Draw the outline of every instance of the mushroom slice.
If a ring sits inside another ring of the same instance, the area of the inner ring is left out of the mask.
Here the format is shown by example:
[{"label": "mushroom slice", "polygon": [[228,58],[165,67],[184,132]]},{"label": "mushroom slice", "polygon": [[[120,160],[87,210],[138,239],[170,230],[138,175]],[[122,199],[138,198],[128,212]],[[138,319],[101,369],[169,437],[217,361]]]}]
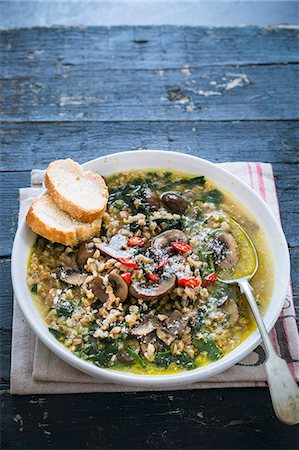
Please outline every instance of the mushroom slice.
[{"label": "mushroom slice", "polygon": [[138,282],[134,282],[130,287],[130,292],[133,297],[142,299],[147,300],[156,300],[162,298],[172,290],[174,289],[176,282],[176,275],[171,275],[167,278],[162,278],[160,282],[155,284],[151,285],[142,284]]},{"label": "mushroom slice", "polygon": [[239,312],[238,307],[236,301],[232,299],[228,299],[225,303],[223,308],[224,312],[228,315],[228,323],[230,327],[233,327],[238,322],[239,318]]},{"label": "mushroom slice", "polygon": [[190,315],[184,314],[183,314],[178,310],[174,310],[168,319],[167,319],[165,324],[166,326],[167,331],[171,334],[175,336],[181,334],[186,328],[190,318]]},{"label": "mushroom slice", "polygon": [[166,192],[161,195],[161,199],[167,208],[171,210],[173,212],[178,214],[182,214],[187,210],[188,206],[188,204],[186,200],[180,195],[174,192]]},{"label": "mushroom slice", "polygon": [[76,260],[76,256],[74,252],[67,254],[65,252],[61,254],[58,259],[58,264],[63,268],[60,270],[63,270],[67,272],[73,272],[77,271],[78,273],[78,266]]},{"label": "mushroom slice", "polygon": [[106,292],[106,287],[102,276],[97,276],[90,282],[89,287],[93,293],[95,297],[103,303],[105,303],[108,299],[109,296],[108,295]]},{"label": "mushroom slice", "polygon": [[89,258],[93,256],[95,250],[95,246],[93,242],[85,242],[80,245],[77,253],[76,258],[77,265],[81,268],[83,268]]},{"label": "mushroom slice", "polygon": [[159,327],[156,332],[157,333],[157,337],[162,341],[168,346],[175,340],[175,337],[172,335],[166,330],[161,327]]},{"label": "mushroom slice", "polygon": [[118,362],[126,364],[134,362],[134,358],[128,354],[125,350],[120,350],[117,355],[117,360]]},{"label": "mushroom slice", "polygon": [[216,241],[220,242],[220,252],[218,251],[215,253],[221,253],[218,255],[219,259],[217,262],[218,266],[223,269],[230,269],[234,267],[238,263],[239,259],[239,251],[237,243],[235,239],[231,233],[226,232],[222,232],[217,235]]},{"label": "mushroom slice", "polygon": [[121,301],[123,301],[127,298],[128,294],[128,286],[126,282],[116,271],[113,271],[109,274],[108,279],[109,281],[112,286],[113,290],[115,296],[120,298]]},{"label": "mushroom slice", "polygon": [[149,315],[145,317],[144,318],[141,323],[132,329],[131,334],[137,336],[141,336],[139,337],[145,336],[149,334],[156,329],[157,329],[160,323],[158,319]]},{"label": "mushroom slice", "polygon": [[159,209],[160,205],[160,200],[158,195],[157,192],[152,190],[148,188],[145,188],[144,191],[144,197],[146,202],[149,206],[152,211],[155,211]]},{"label": "mushroom slice", "polygon": [[65,269],[61,269],[59,275],[61,280],[66,283],[73,286],[79,286],[83,284],[87,276],[87,274],[83,274],[77,271],[66,271]]},{"label": "mushroom slice", "polygon": [[172,242],[180,241],[185,242],[187,241],[187,238],[183,231],[175,229],[171,229],[163,232],[153,238],[151,244],[152,248],[159,249],[165,247],[171,243]]},{"label": "mushroom slice", "polygon": [[131,252],[123,249],[127,246],[127,237],[119,233],[114,236],[110,240],[109,244],[103,242],[96,245],[99,250],[106,255],[111,257],[115,259],[117,259],[121,257],[129,257],[131,256]]}]

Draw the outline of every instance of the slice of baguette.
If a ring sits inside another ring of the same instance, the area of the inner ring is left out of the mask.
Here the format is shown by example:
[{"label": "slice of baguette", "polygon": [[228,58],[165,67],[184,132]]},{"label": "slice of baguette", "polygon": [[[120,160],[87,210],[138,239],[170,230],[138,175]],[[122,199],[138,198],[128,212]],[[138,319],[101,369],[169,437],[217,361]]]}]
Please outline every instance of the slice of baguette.
[{"label": "slice of baguette", "polygon": [[51,241],[57,242],[67,246],[74,246],[79,244],[79,242],[89,240],[99,233],[101,228],[101,218],[89,224],[81,222],[73,218],[67,213],[61,210],[48,194],[46,195],[35,200],[30,207],[26,217],[27,223],[34,232]]},{"label": "slice of baguette", "polygon": [[85,223],[90,223],[102,216],[106,209],[106,205],[108,200],[108,190],[104,179],[98,174],[88,171],[84,172],[79,164],[70,159],[57,160],[49,164],[45,177],[45,184],[48,191],[55,202],[62,210],[67,212],[73,217]]}]

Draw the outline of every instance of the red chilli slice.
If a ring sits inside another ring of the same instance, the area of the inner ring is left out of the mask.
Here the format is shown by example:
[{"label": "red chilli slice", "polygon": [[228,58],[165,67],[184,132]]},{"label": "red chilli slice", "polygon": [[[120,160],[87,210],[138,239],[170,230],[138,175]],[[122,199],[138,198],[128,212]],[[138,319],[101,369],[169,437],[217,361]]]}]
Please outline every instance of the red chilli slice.
[{"label": "red chilli slice", "polygon": [[177,241],[179,242],[173,242],[170,244],[173,249],[181,253],[185,253],[191,250],[192,249],[191,246],[183,242]]},{"label": "red chilli slice", "polygon": [[126,273],[122,273],[121,276],[126,282],[129,285],[131,282],[131,276],[130,272],[124,272]]},{"label": "red chilli slice", "polygon": [[213,274],[210,274],[204,278],[202,285],[203,288],[205,288],[213,283],[217,280],[217,274],[215,273],[211,273]]},{"label": "red chilli slice", "polygon": [[200,281],[194,277],[183,277],[178,279],[178,283],[180,286],[194,288],[199,286],[200,285]]},{"label": "red chilli slice", "polygon": [[124,257],[120,257],[119,259],[118,257],[118,261],[127,266],[128,267],[138,269],[139,267],[138,265],[133,259]]},{"label": "red chilli slice", "polygon": [[156,275],[152,273],[148,273],[147,276],[147,278],[151,281],[155,282],[155,283],[159,282],[160,278]]},{"label": "red chilli slice", "polygon": [[157,266],[158,269],[160,269],[164,267],[168,262],[168,260],[170,259],[166,258],[165,259],[159,262]]},{"label": "red chilli slice", "polygon": [[137,236],[132,236],[134,237],[129,238],[127,242],[129,247],[134,247],[138,246],[139,247],[143,245],[145,241],[145,239]]}]

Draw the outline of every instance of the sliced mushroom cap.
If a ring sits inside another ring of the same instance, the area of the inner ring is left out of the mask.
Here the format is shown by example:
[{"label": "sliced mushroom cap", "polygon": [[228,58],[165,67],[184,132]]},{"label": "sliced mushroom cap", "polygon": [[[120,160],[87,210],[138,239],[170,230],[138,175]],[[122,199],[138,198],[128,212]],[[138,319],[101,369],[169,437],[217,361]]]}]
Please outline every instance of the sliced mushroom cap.
[{"label": "sliced mushroom cap", "polygon": [[83,274],[77,271],[71,271],[73,270],[68,271],[64,269],[61,269],[59,275],[61,280],[66,283],[73,286],[79,286],[83,284],[87,276],[87,274]]},{"label": "sliced mushroom cap", "polygon": [[173,212],[178,214],[182,214],[187,210],[188,206],[188,202],[180,195],[174,192],[166,192],[161,195],[161,199],[167,208],[171,210]]},{"label": "sliced mushroom cap", "polygon": [[105,303],[108,299],[108,295],[106,292],[106,287],[102,276],[97,276],[90,282],[89,287],[93,293],[95,297],[103,303]]},{"label": "sliced mushroom cap", "polygon": [[117,355],[117,361],[121,363],[130,363],[134,362],[134,358],[128,354],[125,350],[120,350]]},{"label": "sliced mushroom cap", "polygon": [[156,332],[157,333],[157,337],[167,345],[169,346],[175,339],[175,337],[166,330],[161,327],[159,327]]},{"label": "sliced mushroom cap", "polygon": [[187,238],[183,231],[175,229],[171,229],[163,232],[153,238],[151,244],[152,247],[158,249],[162,248],[167,246],[172,242],[180,241],[185,242],[187,241]]},{"label": "sliced mushroom cap", "polygon": [[136,298],[140,298],[146,300],[156,300],[162,298],[172,290],[174,289],[176,282],[176,275],[172,275],[167,278],[162,278],[160,282],[155,284],[151,285],[142,284],[138,282],[134,282],[130,287],[130,292],[132,296]]},{"label": "sliced mushroom cap", "polygon": [[127,237],[119,233],[114,236],[110,240],[109,244],[103,242],[96,245],[99,250],[106,255],[111,257],[115,259],[117,259],[121,257],[130,257],[132,253],[128,250],[124,250],[127,246]]},{"label": "sliced mushroom cap", "polygon": [[78,271],[78,266],[76,260],[76,256],[74,252],[73,252],[66,254],[66,252],[64,252],[59,256],[58,260],[58,264],[66,271],[70,271],[68,272],[74,271]]},{"label": "sliced mushroom cap", "polygon": [[184,314],[183,314],[178,310],[174,310],[168,319],[166,320],[165,325],[166,328],[169,333],[175,336],[181,334],[186,328],[190,318],[190,315]]},{"label": "sliced mushroom cap", "polygon": [[144,191],[144,195],[146,203],[149,205],[150,209],[154,211],[159,209],[160,205],[160,200],[158,195],[157,192],[152,190],[148,188],[147,187]]},{"label": "sliced mushroom cap", "polygon": [[228,323],[230,327],[235,326],[239,319],[239,312],[238,307],[236,301],[232,299],[228,299],[225,303],[223,307],[224,312],[227,314],[228,318]]},{"label": "sliced mushroom cap", "polygon": [[226,232],[222,232],[217,235],[217,240],[224,244],[224,246],[222,246],[218,261],[217,262],[220,268],[225,269],[230,269],[234,267],[238,263],[239,259],[239,251],[237,243],[235,239],[231,233]]},{"label": "sliced mushroom cap", "polygon": [[112,286],[113,290],[115,296],[120,298],[121,301],[123,301],[127,298],[128,294],[128,286],[126,282],[116,271],[113,271],[109,274],[108,279],[109,281]]},{"label": "sliced mushroom cap", "polygon": [[85,242],[80,245],[77,253],[76,258],[77,265],[81,268],[83,268],[89,258],[93,255],[95,250],[95,246],[93,242]]},{"label": "sliced mushroom cap", "polygon": [[148,350],[148,344],[150,344],[150,343],[155,347],[155,351],[163,351],[164,347],[164,343],[158,338],[156,332],[154,331],[141,338],[140,342],[140,346],[143,353],[143,354],[147,352]]},{"label": "sliced mushroom cap", "polygon": [[132,335],[139,336],[145,336],[149,334],[156,329],[157,329],[160,324],[160,321],[155,317],[149,315],[145,317],[144,318],[140,324],[133,328],[131,332]]}]

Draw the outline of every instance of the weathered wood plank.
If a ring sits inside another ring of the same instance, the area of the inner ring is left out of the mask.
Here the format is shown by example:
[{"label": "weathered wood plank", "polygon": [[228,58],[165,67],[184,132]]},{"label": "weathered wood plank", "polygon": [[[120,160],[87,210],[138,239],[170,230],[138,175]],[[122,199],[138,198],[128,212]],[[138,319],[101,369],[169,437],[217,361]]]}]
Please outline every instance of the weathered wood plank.
[{"label": "weathered wood plank", "polygon": [[30,172],[20,172],[16,173],[12,172],[7,172],[5,173],[0,173],[0,198],[1,204],[0,225],[1,223],[0,232],[0,256],[6,256],[10,254],[13,240],[17,228],[19,204],[19,188],[29,186],[30,184]]},{"label": "weathered wood plank", "polygon": [[[283,226],[288,242],[289,246],[294,247],[299,245],[298,233],[299,221],[297,202],[299,188],[298,183],[298,164],[287,164],[282,163],[274,165],[274,171],[277,183],[277,188]],[[18,205],[18,191],[19,187],[24,187],[29,185],[30,181],[30,172],[18,172],[17,177],[15,172],[1,172],[0,194],[2,205],[1,221],[2,225],[0,231],[0,256],[6,256],[10,255],[13,238],[17,227]],[[248,156],[252,160],[252,153]]]},{"label": "weathered wood plank", "polygon": [[299,33],[297,29],[262,27],[228,28],[186,27],[163,26],[165,27],[98,27],[76,28],[57,27],[47,28],[34,28],[18,30],[2,30],[0,36],[0,49],[3,63],[2,72],[5,78],[9,77],[15,72],[30,77],[33,71],[39,75],[49,71],[53,76],[67,73],[73,70],[83,69],[88,65],[95,68],[110,69],[130,68],[135,69],[177,68],[187,65],[194,67],[222,64],[230,65],[241,64],[258,64],[296,62],[298,58],[296,52],[296,40]]},{"label": "weathered wood plank", "polygon": [[50,72],[36,73],[33,66],[30,76],[22,76],[19,70],[11,77],[3,77],[0,84],[2,109],[0,115],[1,121],[84,121],[95,120],[102,121],[173,120],[186,121],[205,120],[209,121],[248,120],[290,120],[298,118],[297,92],[298,88],[299,65],[246,66],[242,67],[212,66],[194,69],[140,70],[102,70],[100,65],[93,66],[86,64],[83,69],[72,70],[64,74],[54,75]]},{"label": "weathered wood plank", "polygon": [[134,150],[140,148],[180,151],[192,154],[215,161],[230,160],[250,161],[261,160],[273,163],[294,163],[299,162],[299,125],[295,122],[264,122],[260,123],[252,122],[220,122],[216,123],[204,122],[131,122],[87,123],[31,124],[0,124],[0,140],[2,160],[2,170],[10,171],[30,170],[35,167],[45,167],[52,160],[70,156],[81,163],[99,156],[126,150]]},{"label": "weathered wood plank", "polygon": [[294,448],[297,434],[296,427],[285,426],[275,418],[267,389],[246,388],[248,389],[231,389],[149,393],[85,394],[59,396],[55,395],[45,396],[10,396],[7,392],[2,395],[2,420],[4,448],[43,449],[47,448],[60,449],[81,449],[85,448],[100,449],[200,449],[264,448],[279,449]]},{"label": "weathered wood plank", "polygon": [[12,326],[13,300],[13,294],[11,278],[11,272],[10,268],[11,260],[9,259],[0,259],[0,283],[1,287],[0,296],[0,330],[11,330]]}]

